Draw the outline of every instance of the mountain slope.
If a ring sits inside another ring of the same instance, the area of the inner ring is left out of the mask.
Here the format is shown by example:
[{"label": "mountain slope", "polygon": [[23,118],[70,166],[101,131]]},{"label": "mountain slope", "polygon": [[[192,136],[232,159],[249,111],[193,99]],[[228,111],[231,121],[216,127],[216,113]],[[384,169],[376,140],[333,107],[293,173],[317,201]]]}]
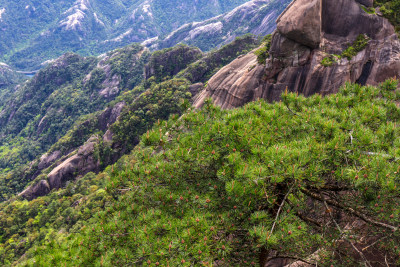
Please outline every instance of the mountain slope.
[{"label": "mountain slope", "polygon": [[0,62],[0,114],[3,107],[3,106],[8,100],[17,85],[18,84],[23,82],[26,78],[23,74],[18,73],[12,69],[7,64]]},{"label": "mountain slope", "polygon": [[90,57],[86,58],[70,53],[63,56],[38,73],[29,81],[18,86],[0,112],[0,173],[2,193],[11,192],[15,190],[20,190],[26,185],[20,181],[24,176],[14,180],[7,180],[8,185],[3,184],[5,178],[10,171],[19,171],[19,167],[35,158],[46,151],[67,132],[77,119],[84,115],[104,109],[107,104],[124,91],[131,89],[141,82],[143,75],[143,68],[149,55],[139,44],[114,51],[99,58]]},{"label": "mountain slope", "polygon": [[[16,199],[0,204],[0,263],[6,265],[29,266],[39,262],[45,266],[74,265],[113,266],[117,265],[174,266],[228,265],[233,266],[285,266],[296,261],[304,261],[321,266],[358,266],[366,262],[386,262],[390,267],[399,265],[399,237],[398,155],[399,132],[395,126],[400,117],[400,111],[396,104],[400,96],[397,90],[397,81],[391,80],[378,87],[365,87],[347,84],[335,95],[324,97],[317,95],[307,98],[293,94],[284,94],[282,102],[269,104],[261,100],[233,110],[221,110],[208,102],[203,110],[189,110],[182,116],[173,116],[167,121],[158,121],[153,128],[141,137],[141,142],[130,156],[126,156],[97,176],[91,173],[58,191],[31,201]],[[362,247],[363,259],[357,253]]]},{"label": "mountain slope", "polygon": [[[259,45],[259,41],[251,35],[247,35],[220,49],[204,55],[199,49],[182,45],[156,52],[151,55],[142,47],[135,45],[113,51],[99,58],[82,58],[75,54],[67,54],[62,57],[40,72],[29,82],[20,87],[0,115],[1,121],[0,156],[0,199],[4,199],[23,190],[28,183],[37,178],[31,187],[22,194],[30,199],[43,194],[47,194],[49,190],[64,184],[89,171],[98,171],[128,152],[137,144],[138,137],[153,124],[158,117],[168,117],[170,110],[179,110],[180,104],[179,99],[190,99],[203,85],[197,82],[204,82],[221,67],[231,61],[238,55],[246,53]],[[65,181],[58,183],[51,183],[47,187],[41,180],[59,166],[65,166],[57,171],[57,181]],[[156,91],[169,86],[184,96],[172,101],[168,93],[157,95]],[[167,82],[158,86],[159,82],[171,79],[177,72],[179,77],[177,81]],[[142,82],[144,71],[148,80]],[[78,159],[75,155],[85,155]],[[174,102],[170,107],[168,102]]]},{"label": "mountain slope", "polygon": [[244,34],[251,33],[259,36],[263,36],[272,33],[276,27],[275,20],[279,15],[292,0],[252,0],[242,5],[227,13],[202,22],[194,22],[183,25],[163,39],[152,39],[145,42],[143,44],[154,49],[170,47],[178,43],[183,43],[199,47],[202,51],[207,51],[217,46],[229,43],[235,38]]},{"label": "mountain slope", "polygon": [[224,13],[247,1],[245,0],[216,0],[212,1],[162,0],[139,0],[135,1],[117,0],[78,0],[74,2],[58,0],[54,1],[43,1],[33,0],[28,2],[1,0],[0,5],[1,14],[0,23],[1,31],[0,50],[1,60],[19,69],[37,69],[41,67],[41,63],[47,60],[58,57],[65,52],[78,52],[83,55],[102,53],[118,47],[121,47],[133,42],[140,42],[150,38],[169,33],[185,23],[195,20],[200,21]]}]

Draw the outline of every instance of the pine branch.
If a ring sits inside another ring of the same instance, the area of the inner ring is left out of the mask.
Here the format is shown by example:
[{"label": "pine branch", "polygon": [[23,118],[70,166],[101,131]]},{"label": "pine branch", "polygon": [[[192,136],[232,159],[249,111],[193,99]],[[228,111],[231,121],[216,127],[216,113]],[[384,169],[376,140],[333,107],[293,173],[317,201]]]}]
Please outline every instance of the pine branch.
[{"label": "pine branch", "polygon": [[397,231],[398,227],[393,226],[382,222],[380,222],[368,217],[364,214],[357,211],[350,207],[346,207],[342,205],[336,201],[327,199],[327,200],[323,199],[322,197],[315,193],[304,188],[300,190],[308,196],[314,199],[318,200],[322,202],[326,201],[329,204],[335,207],[345,211],[365,221],[366,222],[378,227],[383,228],[389,229],[393,231]]},{"label": "pine branch", "polygon": [[372,266],[368,261],[364,254],[348,239],[342,230],[339,225],[334,218],[326,201],[322,195],[320,195],[321,199],[323,199],[323,202],[326,208],[329,212],[328,212],[332,220],[336,226],[342,237],[343,236],[344,238],[353,248],[360,256],[364,261],[365,266],[369,267],[373,267]]},{"label": "pine branch", "polygon": [[292,186],[288,191],[284,197],[284,198],[281,203],[278,210],[277,214],[272,227],[270,232],[269,237],[272,235],[278,219],[281,211],[285,203],[288,196],[292,190],[294,186],[293,184]]}]

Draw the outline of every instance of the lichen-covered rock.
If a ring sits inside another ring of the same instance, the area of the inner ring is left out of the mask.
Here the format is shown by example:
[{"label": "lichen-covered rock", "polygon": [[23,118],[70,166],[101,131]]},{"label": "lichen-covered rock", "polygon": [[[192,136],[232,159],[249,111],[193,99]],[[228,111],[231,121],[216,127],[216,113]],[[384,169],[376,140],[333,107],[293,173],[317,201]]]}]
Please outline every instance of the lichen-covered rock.
[{"label": "lichen-covered rock", "polygon": [[[321,41],[319,46],[313,49],[305,45],[305,41],[297,41],[291,36],[278,31],[274,33],[272,40],[269,59],[267,59],[265,66],[257,64],[257,57],[252,53],[237,59],[222,69],[211,78],[206,89],[197,96],[194,104],[197,108],[202,106],[206,98],[212,97],[215,103],[224,108],[233,108],[261,98],[271,101],[279,100],[282,93],[286,90],[303,94],[307,96],[317,93],[324,94],[336,93],[339,88],[346,82],[375,85],[389,78],[400,76],[400,41],[395,33],[394,28],[385,18],[365,12],[355,0],[319,0],[321,5]],[[322,64],[324,58],[343,53],[360,35],[368,36],[369,40],[367,45],[353,57],[335,57],[330,64]],[[292,4],[285,13],[295,12],[296,5]]]}]

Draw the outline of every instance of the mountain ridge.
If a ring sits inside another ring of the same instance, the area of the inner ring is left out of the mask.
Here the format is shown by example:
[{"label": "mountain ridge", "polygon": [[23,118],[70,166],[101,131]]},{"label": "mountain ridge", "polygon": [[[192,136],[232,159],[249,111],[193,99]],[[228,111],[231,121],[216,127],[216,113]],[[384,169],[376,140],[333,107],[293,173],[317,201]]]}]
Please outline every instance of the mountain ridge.
[{"label": "mountain ridge", "polygon": [[[77,0],[72,3],[68,3],[64,1],[39,1],[35,0],[27,4],[1,0],[0,5],[2,12],[1,30],[4,37],[0,44],[1,59],[13,67],[22,70],[35,70],[41,67],[43,62],[57,57],[66,52],[77,52],[84,56],[103,53],[110,50],[127,45],[133,42],[140,42],[152,37],[167,33],[187,22],[198,19],[206,19],[225,12],[247,1],[241,0],[228,1],[224,0],[204,1],[193,1],[189,3],[179,0],[170,0],[166,1],[156,0],[142,0],[138,1],[112,0],[101,1],[97,0]],[[165,14],[168,13],[174,17],[174,21]],[[20,27],[19,22],[24,23],[24,27]]]}]

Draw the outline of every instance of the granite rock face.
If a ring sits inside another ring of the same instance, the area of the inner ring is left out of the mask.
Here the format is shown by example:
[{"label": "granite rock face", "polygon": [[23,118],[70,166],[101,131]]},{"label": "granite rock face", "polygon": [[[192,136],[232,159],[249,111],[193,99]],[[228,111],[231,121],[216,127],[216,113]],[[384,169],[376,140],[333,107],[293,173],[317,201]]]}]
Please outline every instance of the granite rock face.
[{"label": "granite rock face", "polygon": [[41,196],[47,195],[51,190],[49,185],[47,181],[45,180],[40,180],[37,184],[29,187],[19,194],[19,196],[22,196],[27,199],[30,200],[34,199]]},{"label": "granite rock face", "polygon": [[[100,163],[94,154],[96,147],[101,141],[99,136],[93,136],[87,140],[86,143],[72,151],[64,154],[60,151],[56,151],[42,155],[38,164],[37,170],[30,179],[34,179],[46,170],[51,171],[47,176],[47,180],[42,180],[37,184],[30,186],[18,195],[30,200],[48,194],[51,190],[61,188],[68,181],[73,180],[80,176],[84,175],[89,172],[96,172],[100,171]],[[102,131],[107,131],[103,138],[103,141],[112,143],[112,133],[108,130],[109,126],[113,124],[117,120],[126,104],[125,102],[119,102],[113,106],[105,109],[96,118],[97,123],[96,128]],[[88,127],[92,122],[88,120],[82,123],[82,129]],[[83,135],[78,130],[77,135]]]},{"label": "granite rock face", "polygon": [[[375,85],[389,78],[400,76],[400,42],[393,27],[386,19],[375,14],[368,14],[362,8],[358,0],[318,0],[321,8],[320,19],[321,32],[318,48],[308,42],[314,34],[304,35],[304,41],[301,35],[294,35],[293,32],[307,32],[307,17],[297,16],[299,24],[288,15],[296,13],[302,0],[297,0],[292,3],[278,21],[278,30],[273,34],[270,52],[270,56],[264,66],[257,63],[257,56],[252,52],[245,56],[237,59],[219,71],[208,83],[208,87],[198,95],[194,104],[197,107],[201,107],[207,97],[212,97],[215,103],[224,108],[233,108],[261,98],[271,101],[279,100],[282,93],[286,90],[303,94],[307,96],[317,93],[324,95],[334,93],[346,82]],[[333,54],[340,54],[355,41],[360,34],[367,35],[370,39],[366,47],[350,60],[345,57],[339,59],[330,66],[321,65],[323,59]],[[306,9],[314,2],[314,7],[319,5],[314,1],[309,1],[301,8]],[[314,21],[315,17],[309,20]],[[279,27],[284,22],[284,26]]]},{"label": "granite rock face", "polygon": [[301,44],[314,48],[318,47],[321,39],[321,0],[299,0],[292,2],[293,4],[278,18],[277,23],[277,28],[280,33],[285,36]]},{"label": "granite rock face", "polygon": [[357,2],[367,7],[372,7],[373,5],[373,0],[356,0]]},{"label": "granite rock face", "polygon": [[56,188],[56,189],[60,188],[68,181],[72,179],[77,176],[77,173],[83,175],[91,171],[97,171],[100,164],[94,155],[95,147],[99,141],[97,137],[92,137],[82,146],[78,150],[76,154],[70,157],[64,161],[50,172],[47,177],[50,188],[52,189]]}]

